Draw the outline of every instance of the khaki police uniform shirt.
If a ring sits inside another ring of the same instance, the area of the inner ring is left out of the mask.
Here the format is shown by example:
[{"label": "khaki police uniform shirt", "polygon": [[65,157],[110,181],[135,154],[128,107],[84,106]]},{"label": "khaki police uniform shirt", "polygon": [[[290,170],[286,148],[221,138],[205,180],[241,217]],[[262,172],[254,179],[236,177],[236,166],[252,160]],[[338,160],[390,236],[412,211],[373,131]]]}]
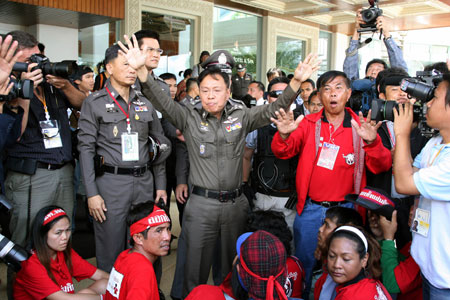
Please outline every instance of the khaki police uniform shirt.
[{"label": "khaki police uniform shirt", "polygon": [[[162,127],[153,106],[142,94],[131,87],[129,96],[130,108],[129,112],[131,127],[131,132],[137,132],[139,137],[139,161],[122,161],[122,155],[121,134],[127,132],[127,126],[126,117],[106,90],[105,88],[89,95],[87,99],[83,102],[79,121],[78,146],[80,153],[80,161],[83,178],[88,198],[99,194],[97,188],[95,181],[94,163],[93,159],[96,153],[103,156],[105,164],[112,166],[124,167],[128,168],[138,166],[145,166],[149,161],[149,140],[148,138],[150,129],[163,135]],[[165,190],[165,161],[152,167],[155,180],[156,189],[161,190]],[[128,111],[128,104],[112,86],[109,79],[104,87],[107,87],[126,113]]]},{"label": "khaki police uniform shirt", "polygon": [[242,180],[242,159],[244,150],[245,140],[247,133],[263,126],[270,124],[270,117],[275,117],[275,112],[282,108],[287,109],[297,94],[288,86],[278,100],[270,104],[249,109],[240,101],[229,99],[225,107],[220,120],[206,112],[202,107],[200,102],[195,105],[182,105],[172,100],[162,92],[158,85],[150,75],[146,82],[141,82],[142,91],[157,109],[184,134],[189,155],[190,167],[189,181],[194,185],[212,190],[232,190],[240,187]]}]

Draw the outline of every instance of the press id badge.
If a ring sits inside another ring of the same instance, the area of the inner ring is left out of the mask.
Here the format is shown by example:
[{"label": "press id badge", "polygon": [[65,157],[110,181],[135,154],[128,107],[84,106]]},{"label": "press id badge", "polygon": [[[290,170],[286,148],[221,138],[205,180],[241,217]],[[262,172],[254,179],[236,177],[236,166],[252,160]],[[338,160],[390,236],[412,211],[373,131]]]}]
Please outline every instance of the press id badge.
[{"label": "press id badge", "polygon": [[411,231],[421,235],[427,237],[429,229],[430,223],[430,211],[418,208],[416,210],[414,219],[412,224]]},{"label": "press id badge", "polygon": [[317,163],[317,166],[323,167],[330,170],[333,170],[339,150],[340,147],[336,145],[330,143],[324,142],[322,146],[321,152]]},{"label": "press id badge", "polygon": [[62,147],[62,141],[61,139],[60,132],[57,120],[47,120],[43,121],[40,121],[39,124],[41,128],[41,132],[43,136],[44,145],[45,149],[49,149]]},{"label": "press id badge", "polygon": [[136,132],[132,132],[128,133],[122,133],[121,137],[122,155],[122,160],[125,161],[138,161],[139,159],[139,152],[138,137],[138,133]]}]

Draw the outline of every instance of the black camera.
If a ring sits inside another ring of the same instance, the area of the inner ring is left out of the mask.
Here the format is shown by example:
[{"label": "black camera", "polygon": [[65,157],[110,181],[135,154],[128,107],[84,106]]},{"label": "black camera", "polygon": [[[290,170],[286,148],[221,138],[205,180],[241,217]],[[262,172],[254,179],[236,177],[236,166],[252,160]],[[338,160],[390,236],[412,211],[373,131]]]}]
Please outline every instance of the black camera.
[{"label": "black camera", "polygon": [[8,102],[14,99],[19,98],[30,99],[33,95],[34,84],[32,80],[16,80],[15,78],[11,77],[10,78],[10,82],[13,82],[13,86],[11,90],[8,95],[0,95],[0,101],[4,101]]},{"label": "black camera", "polygon": [[382,16],[383,12],[378,6],[378,1],[376,0],[369,0],[370,7],[361,11],[361,15],[363,20],[366,24],[360,24],[361,29],[358,29],[358,32],[374,32],[377,30],[376,25],[376,19],[380,16]]},{"label": "black camera", "polygon": [[[33,54],[30,58],[30,63],[37,63],[38,65],[31,70],[33,71],[36,69],[41,69],[44,75],[52,75],[61,77],[67,79],[71,75],[77,72],[78,66],[75,61],[71,60],[66,60],[61,62],[51,63],[47,57],[41,54]],[[13,71],[24,72],[28,72],[28,63],[16,62],[13,67]]]},{"label": "black camera", "polygon": [[[426,72],[418,71],[415,78],[404,78],[400,85],[401,90],[407,93],[409,98],[414,98],[417,100],[413,106],[413,110],[414,122],[418,122],[418,126],[423,136],[431,137],[438,132],[434,129],[429,127],[426,123],[426,116],[427,108],[426,103],[434,98],[435,89],[442,79],[442,74],[439,72],[434,70],[430,72]],[[372,110],[371,119],[376,121],[387,120],[394,121],[394,115],[393,111],[394,107],[398,110],[398,104],[394,101],[386,101],[378,99],[372,100]]]},{"label": "black camera", "polygon": [[15,244],[7,238],[0,233],[0,259],[4,262],[16,272],[18,272],[21,268],[21,263],[28,259],[29,255],[27,251],[18,245]]},{"label": "black camera", "polygon": [[[24,249],[18,245],[15,244],[7,238],[0,233],[0,259],[4,262],[16,272],[18,272],[21,268],[21,262],[27,260],[30,254]],[[11,209],[11,205],[5,197],[4,195],[0,194],[0,209],[6,208],[7,212]]]}]

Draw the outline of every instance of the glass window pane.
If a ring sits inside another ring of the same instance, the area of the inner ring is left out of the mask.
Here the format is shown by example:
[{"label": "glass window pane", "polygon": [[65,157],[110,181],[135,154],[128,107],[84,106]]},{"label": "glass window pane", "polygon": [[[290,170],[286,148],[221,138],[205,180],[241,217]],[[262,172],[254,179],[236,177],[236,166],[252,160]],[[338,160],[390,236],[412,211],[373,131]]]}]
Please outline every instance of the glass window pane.
[{"label": "glass window pane", "polygon": [[94,70],[97,64],[104,60],[105,52],[107,48],[118,40],[117,22],[111,22],[81,29],[79,31],[79,43],[78,41],[79,49],[79,53],[78,64],[88,65]]},{"label": "glass window pane", "polygon": [[299,61],[303,60],[305,53],[305,41],[301,40],[294,39],[282,36],[277,36],[277,47],[276,62],[276,66],[286,73],[286,75],[293,73],[298,65]]},{"label": "glass window pane", "polygon": [[221,49],[229,51],[234,57],[236,63],[244,63],[247,69],[247,73],[251,74],[253,78],[259,78],[260,70],[260,53],[261,35],[261,17],[236,11],[215,7],[214,10],[214,33],[213,50],[217,50]]},{"label": "glass window pane", "polygon": [[177,75],[179,72],[191,67],[193,63],[192,55],[194,24],[194,20],[167,15],[158,14],[144,11],[142,14],[142,29],[146,29],[153,30],[159,33],[160,37],[160,46],[164,51],[161,57],[158,68],[154,70],[157,75],[168,72],[176,75],[178,80],[184,78]]},{"label": "glass window pane", "polygon": [[320,68],[318,72],[318,76],[319,76],[324,73],[331,69],[331,50],[332,34],[328,32],[320,31],[319,37],[318,48],[318,55],[319,57],[322,61],[320,65]]}]

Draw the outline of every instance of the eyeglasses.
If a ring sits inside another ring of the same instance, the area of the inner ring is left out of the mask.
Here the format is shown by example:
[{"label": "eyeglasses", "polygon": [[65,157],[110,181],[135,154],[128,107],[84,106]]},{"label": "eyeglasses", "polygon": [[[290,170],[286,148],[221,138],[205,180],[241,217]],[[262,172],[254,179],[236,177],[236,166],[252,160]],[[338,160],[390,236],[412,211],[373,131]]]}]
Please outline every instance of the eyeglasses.
[{"label": "eyeglasses", "polygon": [[283,92],[283,90],[277,90],[269,92],[269,94],[268,95],[273,98],[278,98],[280,94],[281,95]]},{"label": "eyeglasses", "polygon": [[150,52],[150,53],[155,51],[161,55],[162,55],[164,51],[162,50],[164,49],[157,48],[147,47],[145,50],[145,51]]}]

